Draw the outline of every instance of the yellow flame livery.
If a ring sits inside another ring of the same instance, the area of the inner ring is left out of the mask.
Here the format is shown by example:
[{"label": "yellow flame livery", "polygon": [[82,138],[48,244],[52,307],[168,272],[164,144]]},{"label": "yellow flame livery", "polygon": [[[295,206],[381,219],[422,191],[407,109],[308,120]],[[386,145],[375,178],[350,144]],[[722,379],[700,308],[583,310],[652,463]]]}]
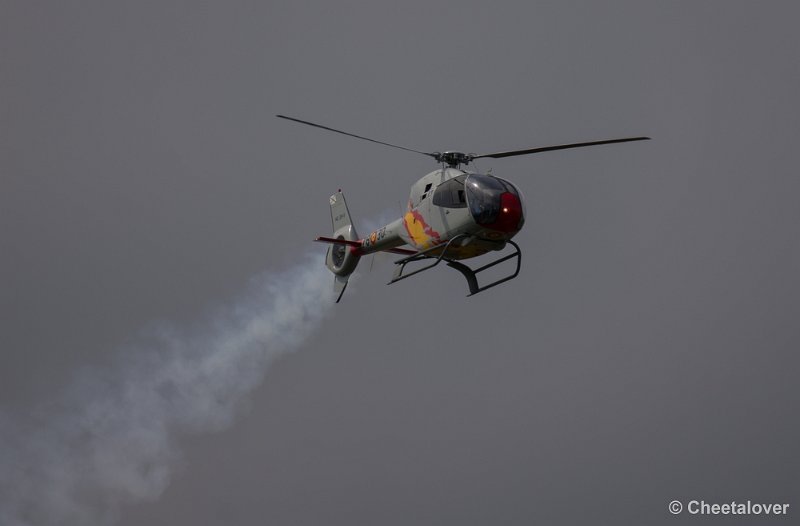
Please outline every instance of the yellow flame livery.
[{"label": "yellow flame livery", "polygon": [[419,249],[425,249],[440,243],[440,237],[439,233],[433,230],[425,221],[422,215],[417,210],[411,210],[404,215],[404,225],[413,245]]}]

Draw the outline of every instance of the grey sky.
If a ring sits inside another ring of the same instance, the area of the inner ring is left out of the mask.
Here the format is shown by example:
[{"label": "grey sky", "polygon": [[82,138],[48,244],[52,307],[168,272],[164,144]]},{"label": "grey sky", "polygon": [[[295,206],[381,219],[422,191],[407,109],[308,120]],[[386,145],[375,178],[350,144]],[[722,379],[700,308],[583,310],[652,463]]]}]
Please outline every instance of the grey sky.
[{"label": "grey sky", "polygon": [[0,408],[15,421],[59,397],[81,367],[108,364],[153,321],[188,327],[238,295],[256,273],[285,270],[310,251],[325,252],[308,241],[330,229],[327,196],[343,188],[358,225],[393,216],[415,180],[435,167],[429,159],[274,119],[277,112],[419,149],[481,152],[644,134],[652,141],[477,163],[520,186],[527,199],[528,222],[516,239],[523,249],[523,270],[517,281],[468,299],[462,276],[440,269],[386,288],[392,258],[378,258],[316,332],[294,353],[274,363],[232,427],[219,433],[185,436],[170,484],[159,500],[124,506],[119,524],[574,524],[578,522],[680,524],[692,519],[667,513],[670,499],[787,501],[800,512],[798,399],[800,268],[797,143],[800,136],[797,7],[791,2],[698,2],[396,3],[153,2],[84,4],[9,2],[0,7]]}]

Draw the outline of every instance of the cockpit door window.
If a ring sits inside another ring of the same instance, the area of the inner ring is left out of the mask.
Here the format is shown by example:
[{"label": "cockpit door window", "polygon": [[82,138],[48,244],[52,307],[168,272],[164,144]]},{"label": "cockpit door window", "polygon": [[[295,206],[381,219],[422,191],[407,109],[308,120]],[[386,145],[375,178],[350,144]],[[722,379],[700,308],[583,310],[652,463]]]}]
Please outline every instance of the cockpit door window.
[{"label": "cockpit door window", "polygon": [[444,182],[435,189],[433,196],[433,205],[449,208],[464,208],[467,206],[464,183],[467,176],[462,175]]}]

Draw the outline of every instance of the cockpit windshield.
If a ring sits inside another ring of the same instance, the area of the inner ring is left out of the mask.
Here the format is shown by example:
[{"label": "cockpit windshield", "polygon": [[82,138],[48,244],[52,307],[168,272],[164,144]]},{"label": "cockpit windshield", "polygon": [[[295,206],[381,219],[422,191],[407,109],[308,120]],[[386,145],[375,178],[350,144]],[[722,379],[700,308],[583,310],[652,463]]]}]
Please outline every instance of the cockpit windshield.
[{"label": "cockpit windshield", "polygon": [[520,196],[518,190],[511,184],[506,181],[492,176],[476,174],[470,174],[466,180],[467,200],[471,214],[478,224],[489,225],[497,220],[504,205],[501,196],[505,194],[510,194],[516,197],[516,201],[520,203]]}]

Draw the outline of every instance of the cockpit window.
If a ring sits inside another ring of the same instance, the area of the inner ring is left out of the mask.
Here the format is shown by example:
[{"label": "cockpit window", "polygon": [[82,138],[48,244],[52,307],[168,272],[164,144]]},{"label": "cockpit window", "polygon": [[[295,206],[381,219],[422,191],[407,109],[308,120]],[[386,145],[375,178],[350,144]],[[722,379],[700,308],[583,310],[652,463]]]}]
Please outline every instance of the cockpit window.
[{"label": "cockpit window", "polygon": [[439,206],[450,208],[463,208],[467,207],[464,183],[467,176],[461,175],[447,181],[439,185],[435,190],[433,196],[433,204]]},{"label": "cockpit window", "polygon": [[491,224],[496,220],[501,209],[501,194],[508,193],[514,195],[519,199],[519,193],[515,187],[506,181],[492,176],[476,174],[471,174],[466,182],[470,211],[477,223],[482,225]]}]

